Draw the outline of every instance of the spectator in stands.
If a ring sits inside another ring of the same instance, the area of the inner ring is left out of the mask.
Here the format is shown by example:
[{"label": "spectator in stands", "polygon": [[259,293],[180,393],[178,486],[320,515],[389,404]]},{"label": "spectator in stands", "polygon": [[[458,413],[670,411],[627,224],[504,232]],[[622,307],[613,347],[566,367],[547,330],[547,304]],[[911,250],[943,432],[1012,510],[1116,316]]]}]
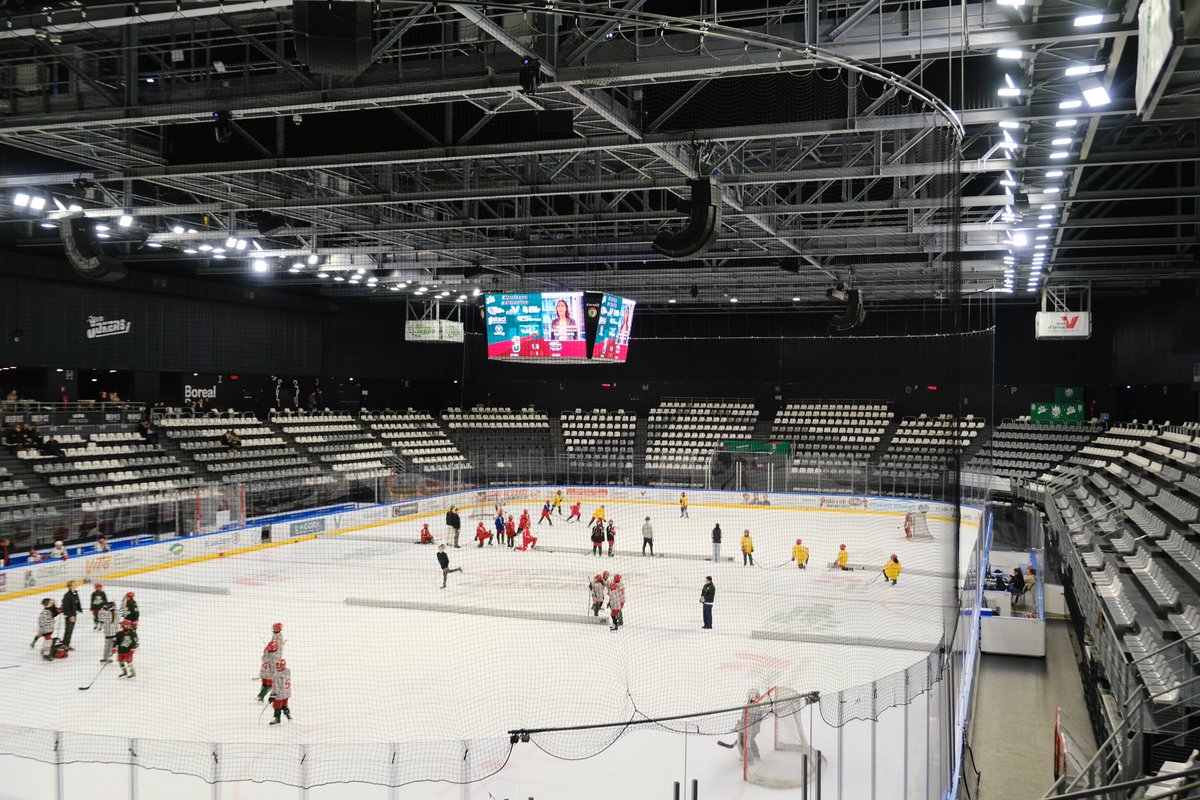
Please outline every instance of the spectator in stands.
[{"label": "spectator in stands", "polygon": [[34,426],[26,431],[26,443],[30,446],[40,449],[44,443],[44,438],[40,430],[40,426]]},{"label": "spectator in stands", "polygon": [[9,391],[5,398],[6,403],[14,404],[18,402],[19,397],[17,391],[14,389]]},{"label": "spectator in stands", "polygon": [[6,538],[0,538],[0,566],[5,567],[10,566],[10,556],[9,552],[12,542]]},{"label": "spectator in stands", "polygon": [[69,554],[62,540],[56,540],[51,550],[50,556],[65,562],[69,559]]},{"label": "spectator in stands", "polygon": [[27,558],[28,562],[33,564],[40,563],[45,559],[40,552],[35,548],[31,548]]},{"label": "spectator in stands", "polygon": [[17,423],[6,433],[4,441],[5,445],[16,450],[21,449],[25,440],[24,431],[24,425],[21,423]]},{"label": "spectator in stands", "polygon": [[138,432],[146,442],[153,445],[158,443],[159,432],[151,426],[150,420],[144,420],[139,424]]},{"label": "spectator in stands", "polygon": [[1010,577],[1008,589],[1011,597],[1011,605],[1014,607],[1019,606],[1024,589],[1024,578],[1020,566],[1014,568],[1012,576]]},{"label": "spectator in stands", "polygon": [[222,437],[222,441],[227,448],[232,449],[240,449],[242,445],[241,439],[236,434],[233,429],[229,429]]},{"label": "spectator in stands", "polygon": [[70,402],[70,398],[65,386],[60,386],[60,402],[64,409],[67,407]]},{"label": "spectator in stands", "polygon": [[64,449],[52,433],[41,445],[40,451],[45,455],[54,457],[63,462],[67,461],[67,456]]},{"label": "spectator in stands", "polygon": [[105,403],[109,402],[108,391],[102,390],[99,395],[99,403]]},{"label": "spectator in stands", "polygon": [[110,552],[111,548],[107,539],[105,536],[100,536],[97,542],[97,548],[98,552],[106,553]]}]

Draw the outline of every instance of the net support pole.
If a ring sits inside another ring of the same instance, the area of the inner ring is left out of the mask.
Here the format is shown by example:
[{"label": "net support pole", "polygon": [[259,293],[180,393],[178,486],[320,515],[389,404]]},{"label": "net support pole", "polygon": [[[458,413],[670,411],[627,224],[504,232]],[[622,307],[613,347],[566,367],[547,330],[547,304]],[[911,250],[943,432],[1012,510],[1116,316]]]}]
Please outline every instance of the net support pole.
[{"label": "net support pole", "polygon": [[56,732],[55,741],[55,794],[56,800],[64,800],[64,764],[62,752],[62,736],[61,732]]},{"label": "net support pole", "polygon": [[816,787],[815,800],[821,800],[822,794],[822,764],[823,760],[821,751],[816,749],[816,781],[815,783]]},{"label": "net support pole", "polygon": [[129,744],[130,760],[130,773],[129,777],[130,783],[130,800],[138,800],[138,786],[136,741],[131,739]]},{"label": "net support pole", "polygon": [[809,761],[807,752],[802,754],[801,769],[802,787],[801,796],[801,800],[808,800]]}]

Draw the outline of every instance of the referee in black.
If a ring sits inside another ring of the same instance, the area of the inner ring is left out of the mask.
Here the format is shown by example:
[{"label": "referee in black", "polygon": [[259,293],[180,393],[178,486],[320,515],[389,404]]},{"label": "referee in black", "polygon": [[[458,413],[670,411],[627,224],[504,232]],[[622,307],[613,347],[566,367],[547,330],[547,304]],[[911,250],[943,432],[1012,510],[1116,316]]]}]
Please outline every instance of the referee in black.
[{"label": "referee in black", "polygon": [[703,615],[703,629],[712,629],[712,608],[715,597],[715,587],[711,576],[707,576],[701,592],[700,602],[702,603]]},{"label": "referee in black", "polygon": [[76,582],[72,580],[67,582],[67,590],[63,596],[60,611],[65,621],[64,635],[62,643],[67,650],[73,650],[71,642],[77,616],[82,610],[82,604],[76,588]]}]

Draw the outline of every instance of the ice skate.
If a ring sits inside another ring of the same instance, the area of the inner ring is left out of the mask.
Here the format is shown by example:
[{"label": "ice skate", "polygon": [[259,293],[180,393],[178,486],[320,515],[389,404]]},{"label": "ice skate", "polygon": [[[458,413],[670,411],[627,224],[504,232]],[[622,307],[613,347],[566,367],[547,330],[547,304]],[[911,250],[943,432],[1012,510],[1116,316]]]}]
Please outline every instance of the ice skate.
[{"label": "ice skate", "polygon": [[276,725],[280,724],[281,720],[277,715],[269,724],[272,725]]}]

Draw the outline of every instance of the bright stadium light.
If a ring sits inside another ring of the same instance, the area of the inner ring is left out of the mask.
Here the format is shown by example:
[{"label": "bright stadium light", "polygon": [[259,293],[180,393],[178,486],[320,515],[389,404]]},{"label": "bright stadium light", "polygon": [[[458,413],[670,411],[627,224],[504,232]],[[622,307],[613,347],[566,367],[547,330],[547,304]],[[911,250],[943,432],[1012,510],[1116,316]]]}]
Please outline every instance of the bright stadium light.
[{"label": "bright stadium light", "polygon": [[1107,105],[1112,101],[1108,91],[1098,79],[1094,78],[1088,78],[1080,83],[1084,99],[1090,107],[1094,108]]},{"label": "bright stadium light", "polygon": [[1064,128],[1073,127],[1078,124],[1078,120],[1071,118],[1066,119],[1060,119],[1055,122],[1055,128]]},{"label": "bright stadium light", "polygon": [[40,211],[44,209],[46,205],[46,198],[42,196],[35,196],[37,195],[31,197],[29,204],[29,208],[36,211]]},{"label": "bright stadium light", "polygon": [[1049,156],[1050,159],[1059,160],[1068,158],[1071,154],[1067,151],[1056,151],[1050,153]]},{"label": "bright stadium light", "polygon": [[1073,140],[1071,137],[1059,137],[1052,140],[1051,143],[1052,146],[1066,146],[1071,144]]},{"label": "bright stadium light", "polygon": [[325,272],[319,272],[317,275],[318,278],[323,279],[327,279],[329,278],[329,274]]},{"label": "bright stadium light", "polygon": [[337,282],[344,282],[345,280],[344,276],[340,275],[338,275],[333,278]]},{"label": "bright stadium light", "polygon": [[235,249],[239,251],[245,250],[247,245],[246,241],[241,239],[237,239],[235,245]]},{"label": "bright stadium light", "polygon": [[1047,229],[1051,227],[1051,224],[1047,222],[1042,222],[1044,223],[1040,223],[1036,226],[1040,229]]},{"label": "bright stadium light", "polygon": [[29,206],[32,197],[27,193],[23,192],[17,192],[13,198],[13,206],[19,208],[24,208]]},{"label": "bright stadium light", "polygon": [[119,217],[118,222],[119,227],[126,228],[130,227],[133,223],[133,217],[128,214],[124,214]]},{"label": "bright stadium light", "polygon": [[1015,120],[1003,120],[999,122],[999,126],[1003,129],[1017,129],[1020,127],[1020,123]]},{"label": "bright stadium light", "polygon": [[388,287],[389,291],[398,292],[400,291],[400,287],[397,285],[392,285]]},{"label": "bright stadium light", "polygon": [[[228,237],[225,241],[225,247],[228,249],[232,249],[236,247],[237,243],[237,239],[233,237]],[[180,229],[177,229],[176,233],[180,233],[184,232]]]},{"label": "bright stadium light", "polygon": [[1092,13],[1075,17],[1073,23],[1075,27],[1089,27],[1101,24],[1103,21],[1103,14]]},{"label": "bright stadium light", "polygon": [[308,265],[315,265],[319,262],[319,257],[315,253],[308,256],[307,261]]},{"label": "bright stadium light", "polygon": [[253,271],[257,273],[264,273],[268,271],[269,267],[266,261],[261,259],[257,259],[253,261],[252,266]]},{"label": "bright stadium light", "polygon": [[1045,177],[1049,178],[1053,178],[1062,177],[1064,173],[1062,169],[1053,169],[1055,170],[1050,170],[1045,173]]},{"label": "bright stadium light", "polygon": [[1077,99],[1073,99],[1071,100],[1067,100],[1059,103],[1059,109],[1064,110],[1076,109],[1082,107],[1082,101]]},{"label": "bright stadium light", "polygon": [[1021,49],[1002,48],[996,51],[996,56],[1001,59],[1008,60],[1019,60],[1024,57],[1024,53]]}]

